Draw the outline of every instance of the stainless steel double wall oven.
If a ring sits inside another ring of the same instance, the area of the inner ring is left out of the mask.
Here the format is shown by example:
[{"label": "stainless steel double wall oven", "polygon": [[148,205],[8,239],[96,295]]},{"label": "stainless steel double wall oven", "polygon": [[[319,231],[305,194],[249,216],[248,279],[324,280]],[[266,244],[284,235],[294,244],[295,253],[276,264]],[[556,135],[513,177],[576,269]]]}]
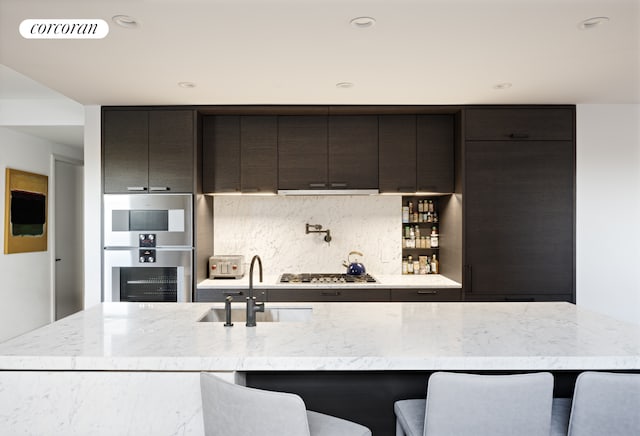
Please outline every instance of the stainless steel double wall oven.
[{"label": "stainless steel double wall oven", "polygon": [[191,302],[193,283],[193,201],[191,194],[116,194],[104,196],[103,242],[104,246],[103,271],[103,301],[156,302]]}]

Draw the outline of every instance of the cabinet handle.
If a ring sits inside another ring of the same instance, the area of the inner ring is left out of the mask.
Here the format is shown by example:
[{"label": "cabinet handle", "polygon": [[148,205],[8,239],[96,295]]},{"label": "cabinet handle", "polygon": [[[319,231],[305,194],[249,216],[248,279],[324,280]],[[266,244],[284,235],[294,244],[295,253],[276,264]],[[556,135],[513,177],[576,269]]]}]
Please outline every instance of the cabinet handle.
[{"label": "cabinet handle", "polygon": [[536,301],[534,297],[505,297],[504,301],[509,302],[534,302]]},{"label": "cabinet handle", "polygon": [[225,291],[223,294],[223,295],[228,296],[240,296],[245,294],[241,291]]},{"label": "cabinet handle", "polygon": [[146,191],[147,189],[146,187],[138,186],[128,186],[127,189],[127,191]]},{"label": "cabinet handle", "polygon": [[309,188],[322,188],[326,187],[326,183],[309,183]]},{"label": "cabinet handle", "polygon": [[520,133],[515,132],[510,134],[509,133],[509,137],[513,139],[525,139],[529,138],[529,134],[527,133],[520,132]]},{"label": "cabinet handle", "polygon": [[418,289],[417,294],[422,295],[434,295],[438,293],[438,291],[436,290],[419,290]]},{"label": "cabinet handle", "polygon": [[321,295],[324,296],[340,296],[341,294],[341,292],[339,291],[321,291]]},{"label": "cabinet handle", "polygon": [[331,187],[336,188],[345,188],[349,185],[346,183],[331,183]]},{"label": "cabinet handle", "polygon": [[168,187],[150,187],[149,190],[152,191],[168,191],[171,189]]}]

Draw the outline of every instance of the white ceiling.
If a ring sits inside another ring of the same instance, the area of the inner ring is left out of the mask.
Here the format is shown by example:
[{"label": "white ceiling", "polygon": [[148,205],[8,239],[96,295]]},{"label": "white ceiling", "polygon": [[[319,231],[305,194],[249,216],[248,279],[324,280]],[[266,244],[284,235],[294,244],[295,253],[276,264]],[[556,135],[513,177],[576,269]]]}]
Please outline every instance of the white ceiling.
[{"label": "white ceiling", "polygon": [[[640,103],[640,0],[0,0],[0,63],[82,104],[117,105],[199,104],[373,104]],[[26,40],[17,32],[21,20],[32,18],[102,18],[110,24],[109,34],[102,40]],[[609,16],[609,23],[587,31],[578,29],[578,22],[596,16]],[[139,21],[138,29],[120,28],[111,21],[112,15],[127,14]],[[378,20],[374,28],[354,29],[349,24],[351,17],[370,16]],[[2,92],[29,97],[30,90],[2,88]],[[198,84],[189,90],[177,86],[182,80]],[[351,89],[336,88],[336,82],[354,82]],[[500,91],[493,86],[507,81],[513,85]]]}]

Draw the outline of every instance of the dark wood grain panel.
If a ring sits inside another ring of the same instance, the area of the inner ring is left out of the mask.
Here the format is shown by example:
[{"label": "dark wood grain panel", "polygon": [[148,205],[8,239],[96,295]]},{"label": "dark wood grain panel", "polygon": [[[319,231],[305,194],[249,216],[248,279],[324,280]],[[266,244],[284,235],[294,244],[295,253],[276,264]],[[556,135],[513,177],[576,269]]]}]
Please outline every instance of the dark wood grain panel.
[{"label": "dark wood grain panel", "polygon": [[411,115],[380,115],[379,120],[379,192],[416,192],[416,117]]},{"label": "dark wood grain panel", "polygon": [[467,140],[572,140],[574,129],[573,122],[574,108],[525,108],[509,107],[507,108],[473,108],[465,109],[465,136]]},{"label": "dark wood grain panel", "polygon": [[149,127],[147,111],[125,110],[104,110],[102,116],[103,167],[104,187],[104,193],[129,193],[128,188],[137,187],[148,188],[148,133]]},{"label": "dark wood grain panel", "polygon": [[278,157],[277,145],[278,125],[276,116],[243,116],[240,120],[241,173],[241,191],[246,192],[277,192],[277,173]]},{"label": "dark wood grain panel", "polygon": [[278,120],[278,189],[309,189],[314,187],[325,189],[328,181],[327,166],[328,161],[327,142],[327,116],[280,116]]},{"label": "dark wood grain panel", "polygon": [[203,191],[208,192],[240,192],[240,116],[229,115],[203,117],[202,133],[203,137]]},{"label": "dark wood grain panel", "polygon": [[422,115],[417,117],[416,123],[417,187],[417,191],[447,193],[454,191],[454,117],[450,115]]},{"label": "dark wood grain panel", "polygon": [[331,188],[360,189],[378,189],[378,116],[329,116],[329,183]]},{"label": "dark wood grain panel", "polygon": [[194,130],[194,112],[189,110],[168,111],[160,110],[149,112],[149,188],[152,192],[156,188],[167,188],[167,192],[192,193],[194,188],[195,145]]},{"label": "dark wood grain panel", "polygon": [[571,294],[573,289],[574,265],[574,148],[572,141],[524,141],[488,142],[467,142],[465,156],[466,178],[464,199],[466,264],[468,269],[465,284],[465,293],[526,294]]}]

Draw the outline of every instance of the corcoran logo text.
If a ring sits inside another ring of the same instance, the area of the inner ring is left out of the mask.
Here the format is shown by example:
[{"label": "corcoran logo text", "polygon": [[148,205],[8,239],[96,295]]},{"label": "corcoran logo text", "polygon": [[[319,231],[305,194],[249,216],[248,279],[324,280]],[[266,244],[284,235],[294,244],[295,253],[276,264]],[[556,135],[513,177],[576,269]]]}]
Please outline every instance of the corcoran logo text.
[{"label": "corcoran logo text", "polygon": [[19,27],[20,34],[25,38],[30,39],[102,39],[109,33],[109,27],[107,22],[101,19],[28,19],[22,21]]}]

